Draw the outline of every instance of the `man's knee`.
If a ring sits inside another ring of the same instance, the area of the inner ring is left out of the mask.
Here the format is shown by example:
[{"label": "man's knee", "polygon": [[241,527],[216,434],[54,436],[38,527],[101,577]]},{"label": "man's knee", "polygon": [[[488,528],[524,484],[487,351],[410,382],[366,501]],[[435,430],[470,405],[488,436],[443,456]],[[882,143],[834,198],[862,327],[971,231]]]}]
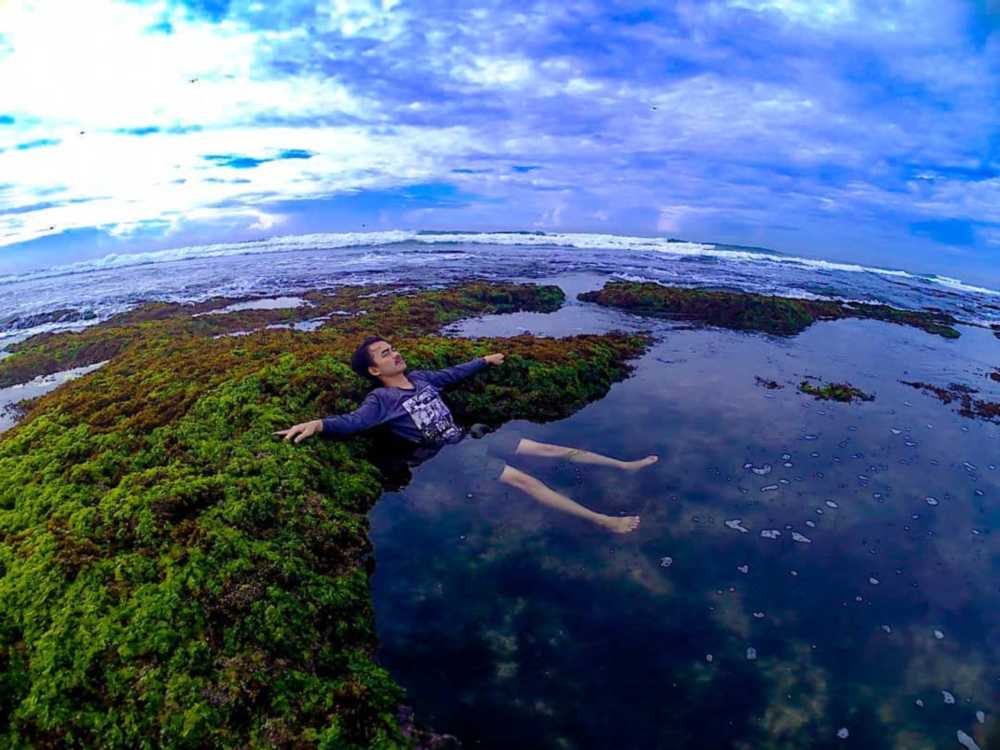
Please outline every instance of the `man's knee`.
[{"label": "man's knee", "polygon": [[563,446],[536,441],[526,438],[522,438],[515,449],[515,453],[537,456],[558,458],[561,457],[567,457],[572,454],[579,452],[578,449],[573,449]]},{"label": "man's knee", "polygon": [[498,479],[507,484],[518,487],[526,487],[538,483],[538,480],[526,473],[506,464]]}]

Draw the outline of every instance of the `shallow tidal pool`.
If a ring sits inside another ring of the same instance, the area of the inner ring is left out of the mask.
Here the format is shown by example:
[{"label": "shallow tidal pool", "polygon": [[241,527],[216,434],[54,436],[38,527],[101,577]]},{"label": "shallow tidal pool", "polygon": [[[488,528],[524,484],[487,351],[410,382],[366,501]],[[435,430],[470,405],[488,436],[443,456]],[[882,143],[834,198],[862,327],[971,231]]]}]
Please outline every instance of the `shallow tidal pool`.
[{"label": "shallow tidal pool", "polygon": [[[987,377],[998,360],[1000,343],[986,330],[962,326],[960,340],[947,340],[910,328],[861,319],[819,323],[792,339],[645,319],[574,300],[577,292],[604,284],[597,275],[577,275],[531,281],[563,285],[568,303],[557,313],[487,316],[452,327],[451,336],[513,336],[527,329],[539,337],[647,329],[658,337],[629,378],[613,385],[607,397],[556,423],[517,421],[504,425],[536,441],[580,448],[624,460],[658,454],[659,461],[636,472],[549,458],[517,456],[511,464],[598,513],[641,515],[639,530],[620,536],[559,512],[500,482],[457,480],[473,439],[448,447],[417,469],[403,491],[385,493],[369,515],[377,565],[372,581],[381,661],[405,689],[420,722],[476,748],[858,747],[919,748],[958,747],[959,730],[986,748],[996,741],[1000,667],[1000,549],[997,545],[1000,425],[958,416],[957,403],[945,404],[899,380],[972,385],[981,399],[1000,400],[1000,385]],[[796,389],[806,376],[855,385],[876,399],[848,404],[818,400]],[[784,386],[768,390],[756,377]]]}]

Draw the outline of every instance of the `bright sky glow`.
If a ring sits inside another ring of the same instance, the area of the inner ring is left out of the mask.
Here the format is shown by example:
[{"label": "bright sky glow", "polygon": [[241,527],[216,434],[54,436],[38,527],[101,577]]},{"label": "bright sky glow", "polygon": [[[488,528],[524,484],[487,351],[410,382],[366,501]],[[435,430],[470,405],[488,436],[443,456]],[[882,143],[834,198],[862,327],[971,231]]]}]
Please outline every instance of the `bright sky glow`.
[{"label": "bright sky glow", "polygon": [[448,2],[404,0],[327,0],[287,3],[238,0],[0,0],[0,274],[108,255],[307,232],[404,229],[529,230],[655,235],[768,247],[801,255],[946,274],[995,285],[1000,277],[1000,13],[996,3],[918,0],[863,3],[850,0],[684,0],[640,6],[633,2]]}]

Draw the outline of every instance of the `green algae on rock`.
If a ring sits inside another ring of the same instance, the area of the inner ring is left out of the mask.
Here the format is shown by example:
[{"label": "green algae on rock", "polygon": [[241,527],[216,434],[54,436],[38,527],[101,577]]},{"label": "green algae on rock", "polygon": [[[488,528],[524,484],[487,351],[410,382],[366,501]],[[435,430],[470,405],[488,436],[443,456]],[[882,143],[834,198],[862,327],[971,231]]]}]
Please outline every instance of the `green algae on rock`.
[{"label": "green algae on rock", "polygon": [[979,418],[994,422],[1000,422],[1000,403],[972,398],[972,394],[978,393],[977,389],[957,383],[950,383],[947,388],[921,382],[900,380],[899,382],[924,391],[931,394],[947,405],[956,399],[960,404],[958,414],[967,418]]},{"label": "green algae on rock", "polygon": [[735,291],[718,291],[666,286],[650,282],[611,281],[600,290],[580,293],[578,299],[625,310],[636,314],[687,320],[698,320],[712,325],[739,330],[757,331],[786,336],[798,334],[817,321],[847,318],[862,318],[912,326],[946,338],[957,338],[961,335],[952,326],[959,321],[939,310],[902,310],[885,305],[826,300],[809,300]]},{"label": "green algae on rock", "polygon": [[[416,332],[434,330],[463,316],[522,311],[552,312],[561,306],[565,295],[558,286],[526,287],[522,285],[473,281],[449,288],[425,291],[418,299],[400,292],[401,283],[383,285],[371,297],[370,287],[348,286],[325,292],[316,291],[300,295],[310,304],[296,308],[250,309],[206,315],[250,298],[215,298],[196,304],[153,302],[119,314],[101,323],[79,331],[39,334],[9,347],[12,356],[0,360],[0,387],[21,383],[36,377],[109,359],[140,339],[147,340],[153,337],[220,336],[248,330],[264,330],[267,325],[289,324],[331,315],[324,327],[346,334],[371,329],[373,320],[392,327],[393,335],[409,335]],[[350,314],[345,317],[338,317],[345,310]]]},{"label": "green algae on rock", "polygon": [[814,395],[817,399],[828,400],[833,400],[850,403],[854,400],[870,401],[874,400],[874,396],[866,393],[852,386],[848,383],[828,383],[821,387],[816,386],[803,379],[798,386],[798,391]]},{"label": "green algae on rock", "polygon": [[558,339],[454,339],[436,335],[442,324],[486,312],[557,309],[563,298],[559,288],[471,282],[405,295],[389,287],[364,287],[311,296],[315,303],[366,312],[334,319],[313,333],[271,328],[241,338],[212,338],[222,329],[316,314],[316,310],[251,310],[201,317],[167,306],[150,307],[80,333],[27,340],[0,374],[79,363],[80,344],[100,342],[105,366],[36,399],[24,419],[0,438],[0,739],[8,746],[124,748],[407,748],[415,743],[398,719],[404,693],[374,658],[377,643],[368,580],[374,566],[366,516],[388,483],[377,464],[378,433],[295,444],[276,439],[271,432],[302,420],[355,409],[370,388],[348,366],[350,354],[366,332],[390,336],[414,368],[441,368],[498,350],[506,353],[505,365],[478,373],[446,396],[459,422],[497,426],[510,419],[556,420],[605,395],[613,382],[625,379],[652,337],[615,332]]}]

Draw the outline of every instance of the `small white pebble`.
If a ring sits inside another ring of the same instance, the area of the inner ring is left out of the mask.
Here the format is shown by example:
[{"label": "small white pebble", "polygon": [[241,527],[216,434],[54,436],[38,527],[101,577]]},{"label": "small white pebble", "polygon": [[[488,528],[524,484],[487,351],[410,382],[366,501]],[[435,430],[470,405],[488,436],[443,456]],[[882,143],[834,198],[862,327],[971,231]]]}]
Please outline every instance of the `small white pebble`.
[{"label": "small white pebble", "polygon": [[933,632],[936,639],[940,639],[939,640],[944,638],[944,636],[943,632],[937,629],[936,628]]},{"label": "small white pebble", "polygon": [[713,655],[709,653],[710,654],[706,654],[705,658],[707,662],[712,663],[714,658]]},{"label": "small white pebble", "polygon": [[943,698],[945,704],[955,704],[955,698],[952,693],[946,690],[941,690]]},{"label": "small white pebble", "polygon": [[660,564],[661,567],[669,567],[672,565],[673,561],[672,557],[669,556],[661,557]]},{"label": "small white pebble", "polygon": [[917,699],[916,698],[915,703],[918,707],[924,707],[924,701],[921,699]]},{"label": "small white pebble", "polygon": [[961,730],[957,730],[956,736],[959,743],[968,750],[980,750],[980,748],[973,738]]},{"label": "small white pebble", "polygon": [[881,626],[882,630],[888,634],[892,632],[892,630],[890,626],[886,624],[885,624]]},{"label": "small white pebble", "polygon": [[757,653],[755,647],[748,647],[746,651],[746,658],[749,660],[755,660],[757,657]]},{"label": "small white pebble", "polygon": [[878,579],[874,577],[870,577],[869,579],[869,583],[873,585],[877,585],[879,584],[879,580]]},{"label": "small white pebble", "polygon": [[849,730],[845,727],[841,727],[837,732],[837,736],[842,739],[845,739],[849,737]]},{"label": "small white pebble", "polygon": [[749,566],[745,564],[737,567],[740,573],[747,574],[749,570]]},{"label": "small white pebble", "polygon": [[977,710],[975,716],[976,714],[977,721],[981,724],[985,724],[985,713],[981,710]]}]

